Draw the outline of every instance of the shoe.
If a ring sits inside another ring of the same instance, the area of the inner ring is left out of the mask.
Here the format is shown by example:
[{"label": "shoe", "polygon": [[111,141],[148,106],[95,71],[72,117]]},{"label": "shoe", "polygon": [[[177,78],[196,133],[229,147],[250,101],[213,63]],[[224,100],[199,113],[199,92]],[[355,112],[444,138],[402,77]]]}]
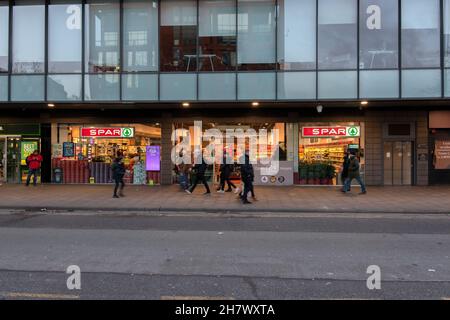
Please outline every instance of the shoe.
[{"label": "shoe", "polygon": [[234,192],[236,194],[240,193],[240,188],[236,188]]},{"label": "shoe", "polygon": [[250,204],[253,203],[247,200],[243,200],[242,203],[245,204]]},{"label": "shoe", "polygon": [[119,198],[119,196],[117,195],[113,195],[113,198]]},{"label": "shoe", "polygon": [[362,195],[367,194],[367,191],[363,191],[358,194]]},{"label": "shoe", "polygon": [[217,193],[225,193],[225,191],[223,190],[218,190]]},{"label": "shoe", "polygon": [[211,194],[211,192],[206,192],[202,195],[207,195]]},{"label": "shoe", "polygon": [[186,189],[185,192],[189,194],[193,194],[192,193],[189,189]]}]

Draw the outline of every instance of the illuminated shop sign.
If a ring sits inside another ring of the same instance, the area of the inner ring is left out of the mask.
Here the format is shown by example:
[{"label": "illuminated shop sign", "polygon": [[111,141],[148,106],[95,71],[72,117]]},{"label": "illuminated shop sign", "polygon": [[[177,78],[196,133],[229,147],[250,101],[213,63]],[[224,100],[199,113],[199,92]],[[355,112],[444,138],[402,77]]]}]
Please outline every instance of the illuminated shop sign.
[{"label": "illuminated shop sign", "polygon": [[103,128],[81,128],[81,137],[102,138],[133,138],[134,136],[134,128],[126,127],[127,128],[111,127],[107,127]]},{"label": "illuminated shop sign", "polygon": [[338,127],[302,127],[302,136],[305,137],[360,137],[360,126],[340,126]]}]

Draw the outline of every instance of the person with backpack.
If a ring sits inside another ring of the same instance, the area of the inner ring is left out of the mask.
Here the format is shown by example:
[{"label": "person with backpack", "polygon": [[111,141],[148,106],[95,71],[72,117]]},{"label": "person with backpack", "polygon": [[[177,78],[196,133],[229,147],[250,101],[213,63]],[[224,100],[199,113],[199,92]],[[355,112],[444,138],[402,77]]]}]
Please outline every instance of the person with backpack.
[{"label": "person with backpack", "polygon": [[[228,192],[232,192],[232,189],[237,187],[231,182],[231,181],[230,177],[234,169],[234,164],[230,163],[232,162],[231,158],[227,157],[226,153],[224,153],[223,162],[220,167],[220,183],[219,188],[217,192],[220,193]],[[228,187],[226,191],[224,190],[225,188],[225,183],[227,183]]]},{"label": "person with backpack", "polygon": [[[113,197],[114,198],[124,197],[123,190],[125,186],[125,184],[123,180],[126,170],[125,171],[125,166],[123,162],[123,155],[120,151],[117,153],[117,157],[114,160],[111,167],[112,171],[112,176],[115,183],[115,185]],[[119,196],[117,192],[119,191],[119,192]],[[120,192],[119,190],[119,186],[120,188]]]},{"label": "person with backpack", "polygon": [[39,173],[43,159],[44,158],[40,155],[38,150],[35,150],[33,153],[26,158],[26,162],[28,167],[28,173],[26,181],[26,186],[29,186],[31,178],[32,175],[33,177],[33,185],[36,186],[37,184],[37,177]]},{"label": "person with backpack", "polygon": [[244,163],[240,165],[242,166],[240,168],[241,174],[241,178],[244,185],[243,187],[243,191],[241,195],[241,199],[243,204],[249,204],[252,203],[248,201],[247,197],[249,192],[251,192],[253,197],[254,197],[253,185],[254,177],[254,171],[253,166],[250,162],[250,159],[248,154],[246,153],[244,157]]},{"label": "person with backpack", "polygon": [[349,159],[348,176],[344,184],[344,187],[343,192],[347,194],[350,190],[351,183],[353,179],[356,179],[360,185],[361,186],[361,190],[360,194],[365,194],[367,193],[366,188],[361,178],[360,173],[360,164],[357,157],[356,158],[356,154],[353,150],[350,154]]},{"label": "person with backpack", "polygon": [[208,184],[206,180],[205,173],[207,169],[207,165],[203,157],[200,154],[201,159],[201,163],[196,163],[192,169],[195,175],[195,178],[193,183],[191,187],[185,190],[187,193],[192,194],[196,187],[199,182],[203,183],[207,191],[203,194],[206,195],[211,194]]}]

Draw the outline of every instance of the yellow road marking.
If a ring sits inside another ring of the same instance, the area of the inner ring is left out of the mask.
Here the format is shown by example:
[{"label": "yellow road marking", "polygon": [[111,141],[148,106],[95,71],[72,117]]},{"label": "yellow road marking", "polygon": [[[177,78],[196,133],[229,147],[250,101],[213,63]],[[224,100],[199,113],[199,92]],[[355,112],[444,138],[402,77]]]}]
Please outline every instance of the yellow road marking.
[{"label": "yellow road marking", "polygon": [[9,292],[11,293],[7,293],[1,294],[4,296],[8,298],[20,298],[39,299],[79,299],[80,297],[76,295],[55,294],[37,293],[27,293],[13,292]]},{"label": "yellow road marking", "polygon": [[235,298],[231,297],[224,297],[216,296],[218,297],[208,296],[161,296],[161,300],[235,300]]}]

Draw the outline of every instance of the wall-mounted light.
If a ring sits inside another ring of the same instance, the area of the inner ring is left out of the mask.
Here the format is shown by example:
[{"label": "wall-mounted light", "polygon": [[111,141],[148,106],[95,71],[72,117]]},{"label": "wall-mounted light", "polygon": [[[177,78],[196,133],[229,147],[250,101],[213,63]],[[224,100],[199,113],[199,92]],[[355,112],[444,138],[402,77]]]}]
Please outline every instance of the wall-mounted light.
[{"label": "wall-mounted light", "polygon": [[259,102],[255,102],[257,101],[253,102],[252,103],[253,108],[254,107],[258,107],[259,106]]},{"label": "wall-mounted light", "polygon": [[48,106],[49,108],[53,108],[56,106],[52,103],[49,103]]},{"label": "wall-mounted light", "polygon": [[359,103],[363,106],[369,105],[367,104],[370,102],[367,101],[362,101]]},{"label": "wall-mounted light", "polygon": [[317,105],[316,109],[318,113],[322,113],[323,109],[323,106],[321,105]]},{"label": "wall-mounted light", "polygon": [[190,106],[190,103],[186,102],[183,102],[182,105],[182,107],[187,108]]}]

